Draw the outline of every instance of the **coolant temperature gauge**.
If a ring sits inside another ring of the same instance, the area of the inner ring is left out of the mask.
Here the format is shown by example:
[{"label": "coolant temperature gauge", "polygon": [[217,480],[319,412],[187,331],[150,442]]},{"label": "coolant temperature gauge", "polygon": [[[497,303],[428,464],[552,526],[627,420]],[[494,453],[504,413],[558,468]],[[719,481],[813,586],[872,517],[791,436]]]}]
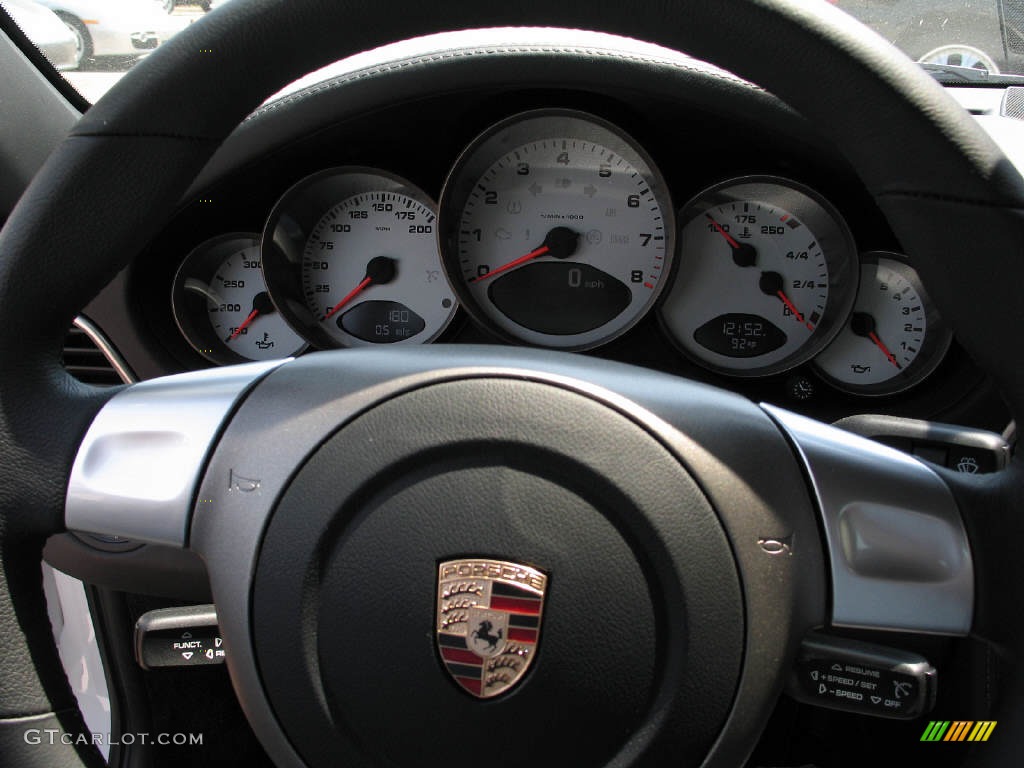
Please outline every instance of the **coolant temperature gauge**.
[{"label": "coolant temperature gauge", "polygon": [[938,366],[950,344],[952,334],[930,301],[915,271],[900,256],[882,252],[862,254],[860,288],[851,317],[834,341],[814,360],[818,371],[829,383],[848,392],[865,395],[888,395],[904,390],[920,382]]}]

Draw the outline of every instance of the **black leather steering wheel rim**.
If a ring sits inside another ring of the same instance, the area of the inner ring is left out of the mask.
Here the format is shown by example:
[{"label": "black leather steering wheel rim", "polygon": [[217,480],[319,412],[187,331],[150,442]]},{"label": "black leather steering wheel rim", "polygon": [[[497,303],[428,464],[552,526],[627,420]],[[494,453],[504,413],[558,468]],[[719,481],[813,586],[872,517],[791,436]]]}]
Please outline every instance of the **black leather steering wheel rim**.
[{"label": "black leather steering wheel rim", "polygon": [[[442,15],[430,4],[296,0],[246,0],[217,11],[160,48],[86,114],[35,179],[0,234],[0,455],[0,530],[5,584],[0,593],[0,619],[7,635],[27,640],[8,644],[0,661],[0,718],[75,711],[49,636],[37,572],[42,538],[61,529],[65,484],[81,435],[106,396],[72,381],[59,365],[60,342],[73,316],[154,234],[220,142],[265,97],[294,78],[349,53],[393,40],[449,29],[524,23],[590,28],[638,37],[692,53],[758,82],[795,107],[846,155],[882,208],[907,251],[916,256],[937,303],[958,330],[960,341],[996,380],[1016,415],[1024,404],[1024,367],[1006,364],[1007,347],[992,336],[991,323],[1014,328],[1024,316],[1024,304],[1015,291],[1024,270],[1004,257],[1024,247],[1024,186],[1018,173],[984,132],[916,66],[834,8],[774,0],[732,0],[629,6],[611,2],[523,2],[512,9],[454,0]],[[971,482],[955,480],[967,516],[979,508],[1011,512],[1021,489],[1017,466],[1000,476]],[[989,622],[983,601],[977,623],[1016,652],[1019,638]],[[991,534],[967,521],[980,542]]]}]

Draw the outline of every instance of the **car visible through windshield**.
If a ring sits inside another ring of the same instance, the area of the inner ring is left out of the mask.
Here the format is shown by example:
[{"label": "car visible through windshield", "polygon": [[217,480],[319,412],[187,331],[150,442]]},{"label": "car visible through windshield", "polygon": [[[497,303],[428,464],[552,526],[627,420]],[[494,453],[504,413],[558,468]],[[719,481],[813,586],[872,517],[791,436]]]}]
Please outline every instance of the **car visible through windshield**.
[{"label": "car visible through windshield", "polygon": [[[958,70],[972,70],[958,75],[976,82],[979,73],[989,76],[1024,74],[1024,0],[828,0],[878,33],[917,62],[932,66],[940,79],[957,81]],[[25,34],[50,56],[58,69],[65,70],[67,79],[90,102],[96,101],[135,63],[189,24],[226,4],[231,0],[0,0],[0,4],[9,10],[19,6],[37,4],[53,11],[64,22],[74,39],[75,51],[70,56],[55,49],[44,31],[27,28]]]},{"label": "car visible through windshield", "polygon": [[925,63],[985,70],[993,74],[1024,72],[1024,38],[1020,30],[1020,23],[1024,18],[1024,4],[1016,0],[955,0],[951,2],[936,2],[932,0],[835,0],[838,6],[874,30],[913,59]]}]

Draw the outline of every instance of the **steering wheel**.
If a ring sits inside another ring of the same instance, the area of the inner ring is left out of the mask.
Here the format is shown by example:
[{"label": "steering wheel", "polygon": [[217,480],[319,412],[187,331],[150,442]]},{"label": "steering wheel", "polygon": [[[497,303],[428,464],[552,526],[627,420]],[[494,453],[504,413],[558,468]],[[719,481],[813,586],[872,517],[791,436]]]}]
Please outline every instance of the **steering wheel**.
[{"label": "steering wheel", "polygon": [[[241,366],[148,382],[111,394],[76,383],[60,366],[61,341],[73,317],[151,238],[224,137],[269,94],[306,72],[361,49],[430,32],[514,24],[580,27],[629,35],[695,54],[763,85],[797,109],[843,152],[877,201],[967,350],[993,376],[1015,415],[1024,413],[1024,352],[1016,330],[1022,322],[1024,185],[1017,171],[967,114],[910,61],[830,5],[768,0],[626,4],[607,0],[529,0],[511,5],[452,0],[436,3],[245,0],[214,12],[153,53],[89,110],[33,181],[0,235],[0,627],[0,749],[23,765],[73,765],[96,760],[95,750],[70,746],[24,748],[25,727],[84,730],[46,623],[39,565],[44,539],[69,527],[194,549],[206,559],[238,699],[270,755],[281,765],[431,764],[483,755],[492,763],[740,765],[754,746],[806,631],[827,624],[980,636],[1002,651],[1011,671],[997,731],[978,765],[1006,765],[1022,750],[1020,601],[1021,461],[991,476],[960,477],[819,424],[705,386],[605,361],[515,348],[446,347],[321,353],[283,364]],[[481,700],[448,675],[436,632],[445,567],[457,590],[493,594],[536,569],[534,642],[519,645],[530,667],[502,694]]]}]

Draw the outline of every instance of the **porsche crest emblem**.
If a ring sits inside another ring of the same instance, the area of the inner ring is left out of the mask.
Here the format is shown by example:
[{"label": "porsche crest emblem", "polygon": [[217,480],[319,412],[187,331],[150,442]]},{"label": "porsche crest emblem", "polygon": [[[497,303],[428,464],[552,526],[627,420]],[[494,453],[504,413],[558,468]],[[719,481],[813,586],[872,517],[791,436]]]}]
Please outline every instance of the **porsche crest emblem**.
[{"label": "porsche crest emblem", "polygon": [[479,698],[490,698],[508,691],[520,681],[535,658],[540,629],[547,578],[540,570],[510,562],[476,558],[447,561],[439,564],[436,623],[439,650],[445,668],[462,688]]}]

